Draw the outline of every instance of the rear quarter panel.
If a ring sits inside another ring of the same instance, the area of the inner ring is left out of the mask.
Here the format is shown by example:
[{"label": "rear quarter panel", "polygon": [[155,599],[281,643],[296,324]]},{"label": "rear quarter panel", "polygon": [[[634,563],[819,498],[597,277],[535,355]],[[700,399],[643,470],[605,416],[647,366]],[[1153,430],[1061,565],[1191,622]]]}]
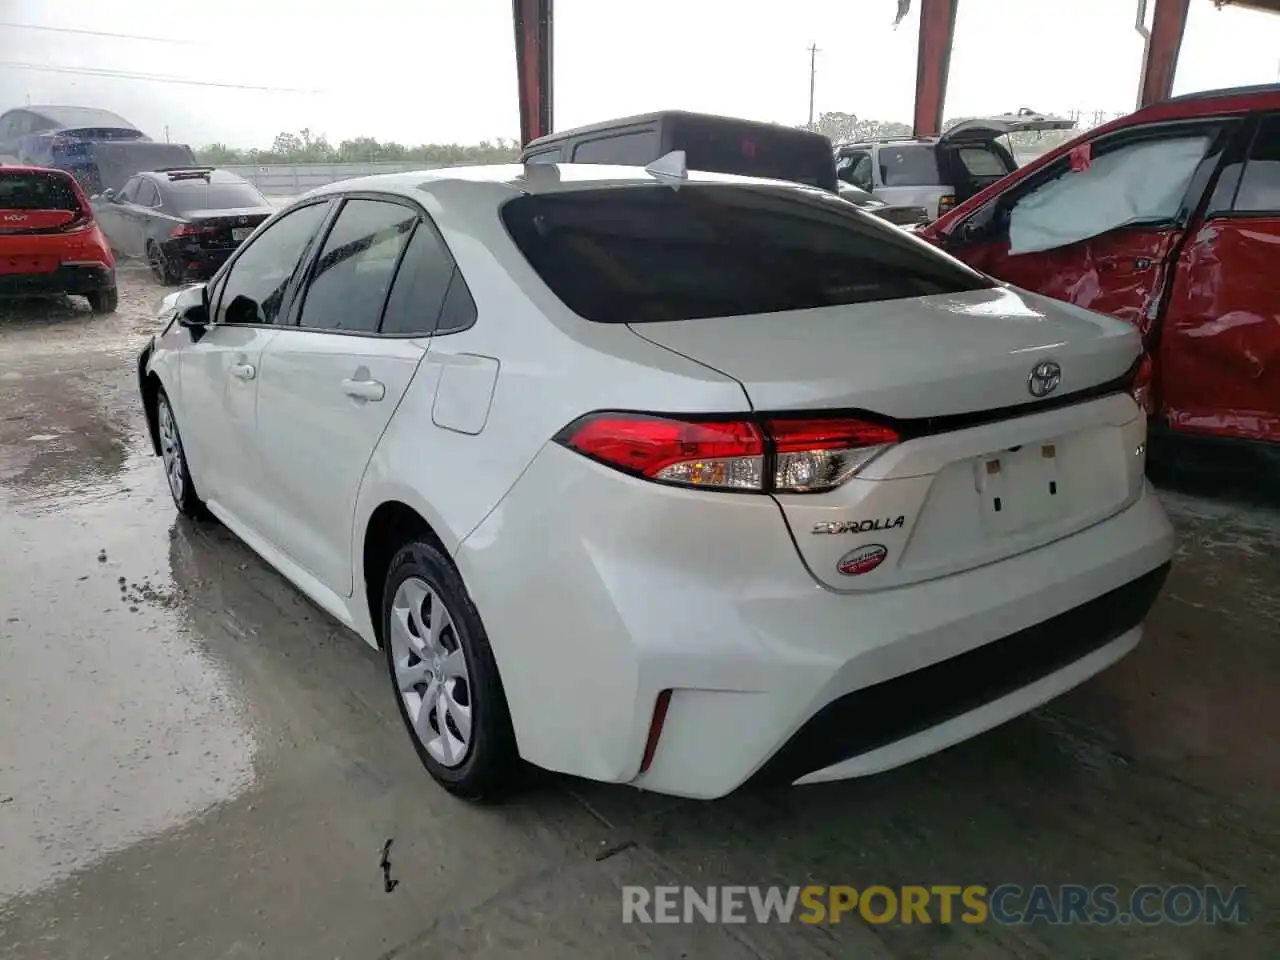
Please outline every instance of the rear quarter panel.
[{"label": "rear quarter panel", "polygon": [[[626,325],[592,323],[570,313],[545,286],[512,243],[495,212],[452,211],[429,197],[424,202],[440,229],[476,301],[478,320],[469,330],[436,336],[368,465],[357,502],[353,546],[356,584],[363,583],[362,544],[370,516],[381,503],[396,500],[414,508],[429,522],[451,555],[500,502],[537,454],[567,423],[595,409],[642,409],[673,412],[706,410],[747,411],[750,406],[736,381],[637,337]],[[486,358],[485,368],[497,369],[487,411],[461,411],[458,405],[482,401],[478,392],[440,397],[445,370],[460,357]],[[435,414],[446,406],[469,423],[466,432],[436,423],[460,423]],[[447,195],[447,183],[436,187]]]}]

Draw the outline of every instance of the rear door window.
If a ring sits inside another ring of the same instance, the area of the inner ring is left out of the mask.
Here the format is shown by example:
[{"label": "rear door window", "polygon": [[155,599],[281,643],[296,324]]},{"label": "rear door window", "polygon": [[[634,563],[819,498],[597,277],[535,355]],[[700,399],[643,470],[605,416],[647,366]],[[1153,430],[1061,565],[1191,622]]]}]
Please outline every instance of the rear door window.
[{"label": "rear door window", "polygon": [[1240,213],[1273,214],[1280,211],[1280,116],[1272,116],[1263,119],[1254,138],[1232,209]]},{"label": "rear door window", "polygon": [[415,230],[400,264],[382,319],[381,333],[392,335],[430,335],[436,331],[450,286],[456,272],[454,261],[441,239],[429,223],[423,222]]},{"label": "rear door window", "polygon": [[311,271],[311,279],[302,308],[300,327],[313,329],[373,332],[377,329],[401,252],[419,218],[415,211],[398,203],[353,198],[344,204]]},{"label": "rear door window", "polygon": [[142,181],[139,187],[136,201],[139,205],[154,207],[159,205],[159,197],[157,187],[150,181]]},{"label": "rear door window", "polygon": [[69,178],[61,174],[38,172],[6,172],[0,167],[0,210],[19,211],[48,210],[60,210],[79,211],[79,203]]},{"label": "rear door window", "polygon": [[956,148],[957,155],[966,172],[971,176],[977,178],[1000,178],[1010,172],[1002,158],[995,151],[983,146],[965,146]]},{"label": "rear door window", "polygon": [[879,168],[881,184],[886,187],[907,186],[934,186],[942,184],[935,148],[932,144],[907,144],[880,147],[878,153]]},{"label": "rear door window", "polygon": [[507,202],[501,214],[514,241],[551,290],[572,310],[593,322],[628,323],[781,312],[989,288],[993,282],[895,227],[858,213],[851,204],[795,189],[690,184],[677,191],[659,185],[528,196]]}]

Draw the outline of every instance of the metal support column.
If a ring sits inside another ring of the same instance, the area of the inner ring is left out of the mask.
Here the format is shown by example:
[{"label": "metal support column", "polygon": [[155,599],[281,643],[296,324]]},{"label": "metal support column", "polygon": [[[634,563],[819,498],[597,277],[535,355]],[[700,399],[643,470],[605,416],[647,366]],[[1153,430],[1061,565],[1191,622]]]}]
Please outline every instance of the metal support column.
[{"label": "metal support column", "polygon": [[513,0],[513,11],[522,145],[552,131],[552,16],[553,0]]},{"label": "metal support column", "polygon": [[913,132],[917,136],[935,136],[941,133],[943,113],[954,34],[956,13],[959,0],[921,0],[919,38]]},{"label": "metal support column", "polygon": [[1171,95],[1177,62],[1184,33],[1190,0],[1156,0],[1150,32],[1144,30],[1146,0],[1140,0],[1138,26],[1146,41],[1138,101],[1139,108],[1167,99]]}]

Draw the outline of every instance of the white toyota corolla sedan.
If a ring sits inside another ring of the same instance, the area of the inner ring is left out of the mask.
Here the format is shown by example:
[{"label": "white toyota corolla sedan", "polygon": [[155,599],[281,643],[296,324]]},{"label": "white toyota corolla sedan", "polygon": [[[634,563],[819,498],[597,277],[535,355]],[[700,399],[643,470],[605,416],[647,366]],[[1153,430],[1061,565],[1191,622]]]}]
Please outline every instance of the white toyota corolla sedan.
[{"label": "white toyota corolla sedan", "polygon": [[1144,478],[1146,421],[1133,394],[1142,388],[1139,335],[1125,323],[1003,286],[900,230],[814,188],[692,172],[666,161],[649,168],[538,165],[440,170],[345,181],[308,194],[261,226],[209,282],[166,297],[162,328],[138,359],[139,384],[157,454],[180,512],[214,515],[320,606],[384,653],[392,690],[422,762],[444,788],[474,799],[499,793],[523,761],[570,774],[691,797],[716,798],[748,783],[805,783],[873,774],[929,754],[1033,709],[1133,650],[1172,559],[1173,531]]}]

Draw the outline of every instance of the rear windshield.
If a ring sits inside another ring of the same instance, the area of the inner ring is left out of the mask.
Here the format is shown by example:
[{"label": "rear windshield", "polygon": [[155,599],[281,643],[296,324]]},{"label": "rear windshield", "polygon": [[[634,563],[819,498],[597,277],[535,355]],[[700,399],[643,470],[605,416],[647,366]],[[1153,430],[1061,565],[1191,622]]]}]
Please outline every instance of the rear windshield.
[{"label": "rear windshield", "polygon": [[686,165],[688,169],[783,180],[836,190],[835,163],[830,141],[810,134],[790,134],[782,128],[776,131],[758,126],[701,120],[674,122],[669,149],[686,151]]},{"label": "rear windshield", "polygon": [[186,212],[268,206],[266,199],[257,189],[247,182],[211,182],[201,179],[170,181],[165,188],[166,195],[180,212]]},{"label": "rear windshield", "polygon": [[935,149],[932,144],[910,144],[899,146],[882,146],[878,152],[881,180],[884,186],[938,186],[941,181]]},{"label": "rear windshield", "polygon": [[993,177],[999,178],[1010,172],[1001,156],[993,150],[983,146],[964,146],[957,148],[956,152],[967,173],[971,176],[980,178]]},{"label": "rear windshield", "polygon": [[619,188],[523,197],[507,202],[501,213],[507,229],[536,272],[569,308],[591,321],[619,323],[651,322],[778,312],[984,289],[993,285],[989,279],[892,226],[861,213],[849,203],[796,189],[718,185],[685,185],[677,191],[663,186]]},{"label": "rear windshield", "polygon": [[40,172],[6,172],[0,169],[0,210],[62,210],[79,211],[79,203],[70,180],[66,175]]}]

